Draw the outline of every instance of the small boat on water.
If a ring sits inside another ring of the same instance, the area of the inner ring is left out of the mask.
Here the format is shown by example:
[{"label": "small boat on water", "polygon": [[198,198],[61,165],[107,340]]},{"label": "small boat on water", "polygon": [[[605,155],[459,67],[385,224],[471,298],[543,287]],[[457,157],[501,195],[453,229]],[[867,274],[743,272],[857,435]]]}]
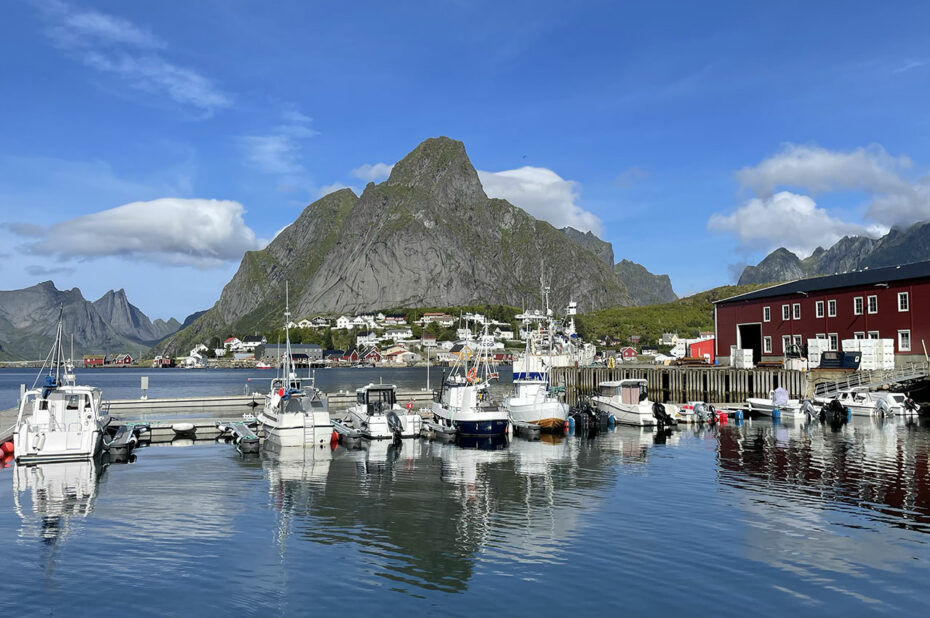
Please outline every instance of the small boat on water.
[{"label": "small boat on water", "polygon": [[[533,424],[549,431],[562,430],[569,413],[569,405],[560,401],[550,388],[549,379],[551,363],[549,364],[551,348],[547,350],[543,349],[543,334],[540,329],[534,329],[527,341],[524,355],[513,362],[513,393],[502,402],[514,423]],[[553,323],[550,319],[550,332]]]},{"label": "small boat on water", "polygon": [[261,362],[257,362],[255,366],[256,369],[271,369],[272,367],[269,363]]},{"label": "small boat on water", "polygon": [[388,384],[369,384],[356,390],[357,401],[355,405],[348,408],[345,421],[351,427],[359,430],[363,437],[370,439],[404,438],[417,437],[422,429],[422,419],[420,415],[397,404],[396,386]]},{"label": "small boat on water", "polygon": [[[62,345],[62,311],[60,311],[55,341],[50,352],[31,389],[22,384],[19,408],[13,436],[15,460],[20,463],[44,463],[87,460],[95,457],[101,450],[104,433],[110,421],[107,404],[103,402],[100,388],[76,384],[73,363],[64,360]],[[47,366],[48,370],[41,387],[36,388]]]},{"label": "small boat on water", "polygon": [[806,414],[802,409],[802,401],[795,399],[790,399],[787,390],[782,387],[779,387],[770,392],[770,398],[747,398],[747,403],[751,412],[764,416],[774,416],[775,410],[778,410],[780,416],[800,416]]},{"label": "small boat on water", "polygon": [[282,372],[271,381],[269,392],[265,397],[264,405],[256,418],[264,433],[266,444],[281,447],[330,444],[333,430],[328,409],[328,400],[322,392],[317,389],[312,376],[308,376],[309,385],[305,385],[297,375],[290,343],[288,326],[290,322],[289,301],[286,299],[285,316],[285,354],[279,365]]},{"label": "small boat on water", "polygon": [[882,393],[872,392],[866,387],[854,387],[837,392],[836,396],[830,399],[836,399],[842,405],[847,408],[853,416],[891,416],[904,413],[905,409],[906,395],[899,393]]},{"label": "small boat on water", "polygon": [[[463,353],[454,363],[449,376],[442,381],[440,390],[431,408],[437,423],[444,427],[455,428],[459,436],[505,436],[510,425],[510,416],[507,410],[492,400],[489,391],[489,382],[496,374],[492,373],[488,361],[488,348],[479,348],[479,352],[470,357]],[[487,326],[485,325],[485,335],[487,335]]]},{"label": "small boat on water", "polygon": [[649,400],[647,390],[647,379],[627,379],[626,380],[601,382],[598,386],[598,394],[592,398],[592,402],[597,410],[613,415],[616,423],[637,426],[676,425],[677,421],[673,416],[677,409]]}]

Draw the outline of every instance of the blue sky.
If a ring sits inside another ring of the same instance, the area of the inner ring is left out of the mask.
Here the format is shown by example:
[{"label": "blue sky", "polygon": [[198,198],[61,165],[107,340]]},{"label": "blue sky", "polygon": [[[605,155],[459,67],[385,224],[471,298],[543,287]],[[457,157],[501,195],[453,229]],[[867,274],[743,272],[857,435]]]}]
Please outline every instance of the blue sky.
[{"label": "blue sky", "polygon": [[0,117],[0,289],[20,288],[51,278],[60,287],[78,286],[92,299],[111,288],[125,288],[131,300],[152,317],[178,317],[213,304],[246,249],[260,247],[319,195],[337,186],[363,187],[428,136],[446,135],[463,141],[489,193],[502,196],[553,224],[589,227],[614,244],[616,257],[637,260],[655,273],[668,273],[680,295],[733,281],[733,273],[782,244],[803,254],[849,233],[878,234],[892,225],[930,218],[926,97],[930,83],[929,5],[925,3],[797,3],[441,2],[65,2],[4,2],[0,31],[2,110]]}]

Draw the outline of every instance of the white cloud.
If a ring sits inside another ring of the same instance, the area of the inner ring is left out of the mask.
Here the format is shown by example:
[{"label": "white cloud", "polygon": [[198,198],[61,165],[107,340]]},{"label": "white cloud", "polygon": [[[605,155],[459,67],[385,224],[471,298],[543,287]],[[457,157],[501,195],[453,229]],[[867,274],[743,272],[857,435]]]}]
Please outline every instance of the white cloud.
[{"label": "white cloud", "polygon": [[240,259],[245,251],[260,247],[253,232],[243,221],[244,208],[239,202],[225,200],[164,198],[150,201],[129,203],[118,207],[53,224],[40,231],[32,227],[22,229],[13,224],[5,226],[15,233],[39,238],[26,244],[26,249],[33,254],[55,256],[63,260],[71,258],[88,259],[110,256],[123,256],[169,264],[212,268],[221,266],[228,261]]},{"label": "white cloud", "polygon": [[742,186],[750,188],[760,195],[770,195],[779,187],[792,187],[803,188],[813,193],[820,193],[839,190],[858,190],[874,193],[898,192],[909,184],[900,177],[898,171],[909,168],[912,162],[905,156],[893,157],[879,145],[847,151],[835,151],[815,146],[786,144],[780,152],[764,160],[758,166],[742,168],[736,175]]},{"label": "white cloud", "polygon": [[230,97],[213,85],[211,81],[193,69],[174,64],[154,53],[155,49],[165,48],[166,44],[153,34],[120,17],[91,10],[81,10],[57,0],[37,3],[48,24],[47,34],[58,45],[69,52],[74,51],[84,64],[98,71],[115,75],[123,79],[132,88],[150,93],[161,94],[178,103],[195,108],[207,115],[232,104]]},{"label": "white cloud", "polygon": [[580,186],[577,182],[566,180],[547,168],[526,166],[517,169],[498,172],[477,171],[487,196],[505,199],[526,211],[538,219],[544,220],[556,227],[570,226],[582,231],[591,231],[598,235],[602,234],[602,223],[596,215],[581,208],[575,203],[579,198]]},{"label": "white cloud", "polygon": [[394,165],[379,162],[375,164],[365,164],[350,171],[352,176],[360,179],[366,182],[376,182],[388,178]]},{"label": "white cloud", "polygon": [[750,199],[729,215],[715,214],[709,219],[708,228],[712,231],[735,234],[744,247],[767,251],[779,247],[784,247],[804,258],[819,246],[828,247],[846,235],[875,235],[883,233],[888,229],[865,226],[847,222],[832,216],[825,210],[817,206],[813,199],[807,196],[784,191],[768,197]]},{"label": "white cloud", "polygon": [[[282,115],[282,122],[271,129],[268,134],[243,136],[240,140],[245,150],[248,161],[261,171],[271,174],[292,176],[303,174],[305,170],[301,162],[302,140],[318,134],[310,127],[312,120],[292,106],[285,106]],[[293,184],[299,184],[296,180]]]}]

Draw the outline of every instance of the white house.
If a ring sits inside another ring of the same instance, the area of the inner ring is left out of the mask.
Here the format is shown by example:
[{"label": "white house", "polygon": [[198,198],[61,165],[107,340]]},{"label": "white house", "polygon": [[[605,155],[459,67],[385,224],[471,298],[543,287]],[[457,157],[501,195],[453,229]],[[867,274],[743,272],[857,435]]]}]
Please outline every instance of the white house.
[{"label": "white house", "polygon": [[514,336],[513,331],[508,328],[503,330],[499,327],[495,329],[493,334],[494,338],[499,339],[504,341],[508,341],[513,340]]},{"label": "white house", "polygon": [[224,342],[224,348],[235,351],[239,349],[241,342],[238,338],[234,337],[228,337]]},{"label": "white house", "polygon": [[265,336],[255,335],[253,336],[248,336],[244,338],[238,348],[241,351],[249,351],[254,352],[256,348],[267,343]]},{"label": "white house", "polygon": [[337,318],[335,328],[341,330],[347,330],[353,328],[353,319],[347,316],[342,315]]},{"label": "white house", "polygon": [[356,338],[356,347],[361,348],[368,346],[373,346],[378,342],[378,338],[377,334],[371,331],[366,331],[359,334]]},{"label": "white house", "polygon": [[459,328],[456,332],[456,337],[461,340],[466,340],[466,341],[474,339],[474,335],[469,328]]},{"label": "white house", "polygon": [[312,328],[313,324],[310,320],[305,318],[305,319],[300,320],[297,324],[298,327],[302,329]]},{"label": "white house", "polygon": [[413,338],[412,330],[408,327],[404,327],[402,328],[397,328],[389,330],[385,333],[384,338],[389,340],[400,341],[408,340]]}]

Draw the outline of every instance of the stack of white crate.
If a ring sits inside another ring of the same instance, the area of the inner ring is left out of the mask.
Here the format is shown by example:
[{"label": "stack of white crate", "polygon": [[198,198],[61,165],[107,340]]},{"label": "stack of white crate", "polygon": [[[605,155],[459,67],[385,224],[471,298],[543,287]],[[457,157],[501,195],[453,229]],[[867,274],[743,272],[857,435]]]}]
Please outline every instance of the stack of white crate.
[{"label": "stack of white crate", "polygon": [[822,353],[830,349],[830,342],[826,339],[808,339],[807,342],[809,367],[814,368],[819,367],[821,359]]},{"label": "stack of white crate", "polygon": [[842,341],[842,351],[847,352],[860,352],[860,370],[887,370],[894,369],[894,341],[890,339],[853,339]]},{"label": "stack of white crate", "polygon": [[734,345],[730,348],[730,358],[731,366],[735,368],[745,369],[749,369],[753,368],[753,353],[752,349],[741,349]]}]

